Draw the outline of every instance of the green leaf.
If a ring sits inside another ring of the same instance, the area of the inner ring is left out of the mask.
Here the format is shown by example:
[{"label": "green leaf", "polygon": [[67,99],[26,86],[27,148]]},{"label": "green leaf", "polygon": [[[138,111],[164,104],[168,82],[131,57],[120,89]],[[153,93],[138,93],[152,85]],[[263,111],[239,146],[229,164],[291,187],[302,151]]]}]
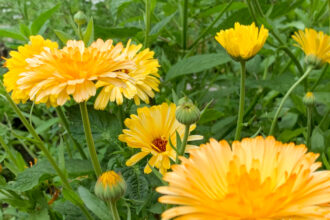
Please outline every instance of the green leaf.
[{"label": "green leaf", "polygon": [[281,120],[278,124],[278,125],[281,130],[284,129],[292,129],[297,122],[298,118],[298,114],[289,112],[283,116]]},{"label": "green leaf", "polygon": [[321,153],[325,151],[325,141],[322,130],[318,127],[315,127],[312,133],[311,140],[311,149],[312,151],[317,153]]},{"label": "green leaf", "polygon": [[175,16],[176,12],[172,14],[173,15],[168,16],[165,18],[161,20],[161,21],[154,25],[150,32],[150,35],[158,34],[172,19]]},{"label": "green leaf", "polygon": [[7,29],[2,28],[1,30],[0,28],[0,37],[6,37],[14,39],[19,40],[26,42],[27,41],[27,37],[26,39],[22,34],[18,33],[17,32],[13,30]]},{"label": "green leaf", "polygon": [[27,38],[29,38],[30,34],[30,30],[29,29],[24,23],[20,23],[20,32]]},{"label": "green leaf", "polygon": [[79,220],[84,219],[83,213],[81,212],[79,208],[70,202],[68,201],[63,202],[65,203],[59,202],[57,202],[53,204],[54,210],[65,216],[65,219],[75,220]]},{"label": "green leaf", "polygon": [[31,26],[31,31],[32,35],[34,35],[38,34],[38,33],[42,27],[46,22],[56,11],[60,6],[61,4],[59,3],[52,8],[40,14],[33,22]]},{"label": "green leaf", "polygon": [[60,39],[63,44],[66,44],[67,41],[74,38],[70,37],[72,36],[62,31],[58,30],[54,30],[54,32],[59,39]]},{"label": "green leaf", "polygon": [[143,30],[135,27],[111,28],[106,28],[101,26],[95,25],[95,37],[98,38],[106,39],[113,38],[130,38],[134,36],[140,31],[142,31]]},{"label": "green leaf", "polygon": [[230,61],[231,59],[229,55],[224,51],[220,52],[222,53],[212,54],[206,54],[193,56],[182,60],[178,62],[170,68],[167,74],[166,75],[166,80],[171,80],[177,77],[194,73],[197,73],[226,63]]},{"label": "green leaf", "polygon": [[224,113],[219,111],[215,109],[206,109],[203,113],[199,121],[197,122],[200,124],[204,124],[208,122],[216,120],[224,116]]},{"label": "green leaf", "polygon": [[84,202],[88,209],[90,209],[95,215],[101,219],[107,219],[111,220],[112,218],[111,214],[110,216],[110,211],[103,201],[99,200],[97,197],[84,187],[80,186],[78,189],[78,192],[81,198]]},{"label": "green leaf", "polygon": [[40,125],[36,128],[36,132],[39,134],[47,130],[52,126],[55,124],[59,123],[59,118],[52,118],[52,119],[45,121],[43,121],[41,125]]},{"label": "green leaf", "polygon": [[75,191],[65,188],[62,190],[62,194],[65,199],[69,201],[78,206],[79,206],[83,205],[83,201],[81,200],[79,196]]},{"label": "green leaf", "polygon": [[305,128],[297,128],[299,129],[292,130],[288,130],[288,129],[283,131],[278,137],[278,140],[285,142],[287,142],[300,135],[305,131]]},{"label": "green leaf", "polygon": [[89,43],[93,41],[94,37],[94,27],[93,18],[91,17],[88,24],[85,32],[83,36],[83,40],[85,44],[85,45],[89,45]]},{"label": "green leaf", "polygon": [[43,220],[49,220],[50,218],[50,217],[48,213],[48,209],[47,208],[43,208],[43,209],[34,213],[30,214],[28,218],[26,219],[29,220],[34,220],[38,219]]}]

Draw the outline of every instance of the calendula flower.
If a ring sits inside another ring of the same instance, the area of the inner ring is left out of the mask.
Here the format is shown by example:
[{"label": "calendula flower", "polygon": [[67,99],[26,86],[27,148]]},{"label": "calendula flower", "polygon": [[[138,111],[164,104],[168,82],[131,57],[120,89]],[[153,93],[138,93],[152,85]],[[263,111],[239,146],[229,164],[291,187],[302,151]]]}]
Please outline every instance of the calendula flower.
[{"label": "calendula flower", "polygon": [[[184,134],[185,126],[177,121],[175,117],[176,105],[172,103],[171,105],[164,103],[156,106],[139,108],[137,111],[137,115],[131,115],[131,118],[126,119],[124,123],[128,129],[124,129],[122,134],[119,136],[119,140],[127,143],[128,147],[141,149],[141,151],[130,158],[126,163],[127,166],[132,166],[149,154],[153,155],[152,156],[148,163],[153,167],[155,166],[163,175],[170,167],[170,159],[175,161],[176,157],[176,151],[170,146],[169,139],[174,146],[176,146],[176,130],[182,139]],[[199,140],[203,138],[198,135],[189,135],[188,141]],[[144,170],[145,173],[150,173],[152,170],[147,163]],[[197,146],[187,145],[187,151]],[[191,126],[192,131],[196,126]]]},{"label": "calendula flower", "polygon": [[170,185],[157,188],[158,192],[165,194],[158,200],[163,203],[181,205],[165,211],[162,215],[163,219],[170,219],[176,217],[180,219],[198,219],[202,220],[217,219],[311,219],[330,219],[330,171],[315,171],[321,166],[321,162],[315,162],[319,154],[307,153],[307,149],[304,145],[286,144],[277,141],[272,137],[255,137],[232,142],[232,148],[225,140],[218,142],[212,138],[208,143],[190,152],[190,159],[181,157],[182,165],[172,165],[173,172],[165,173],[164,179]]},{"label": "calendula flower", "polygon": [[[46,48],[41,54],[26,60],[28,64],[28,70],[20,74],[21,78],[17,82],[19,88],[29,95],[29,98],[37,103],[49,103],[54,106],[58,105],[62,105],[72,96],[75,101],[79,103],[87,100],[96,93],[96,88],[94,81],[101,79],[106,82],[123,86],[126,86],[122,80],[127,80],[129,77],[120,70],[130,69],[134,68],[132,62],[124,60],[119,62],[116,58],[122,49],[122,44],[118,44],[113,47],[111,51],[99,49],[97,46],[102,40],[95,42],[89,47],[85,47],[83,41],[70,40],[62,50]],[[108,45],[112,45],[112,41],[108,41],[102,44]]]},{"label": "calendula flower", "polygon": [[99,177],[95,186],[95,193],[97,197],[105,201],[117,201],[120,197],[124,195],[126,188],[126,184],[122,176],[113,171],[109,171],[105,172]]},{"label": "calendula flower", "polygon": [[[118,105],[122,104],[124,97],[128,99],[132,99],[133,98],[136,104],[140,104],[140,99],[149,104],[149,97],[154,97],[154,91],[159,91],[158,87],[160,82],[159,79],[158,69],[159,65],[158,60],[153,58],[154,52],[148,49],[138,52],[142,46],[141,44],[137,45],[131,44],[130,39],[125,49],[124,47],[121,55],[116,58],[119,60],[128,60],[133,62],[135,66],[133,69],[122,70],[122,72],[127,74],[130,80],[125,81],[126,85],[125,87],[116,85],[105,81],[99,80],[96,85],[98,87],[103,87],[95,102],[94,107],[97,109],[104,109],[107,105],[109,101],[114,102],[115,100]],[[98,46],[103,47],[103,44]],[[111,50],[111,47],[108,49]]]},{"label": "calendula flower", "polygon": [[318,32],[313,29],[310,29],[306,28],[304,32],[300,30],[292,35],[292,38],[299,44],[295,46],[297,46],[301,48],[304,52],[306,55],[305,61],[309,64],[315,65],[316,66],[320,66],[324,63],[330,63],[330,37],[326,34],[322,32],[323,31]]},{"label": "calendula flower", "polygon": [[251,59],[252,57],[256,55],[263,46],[268,36],[268,30],[262,25],[260,29],[253,23],[250,25],[242,25],[236,21],[234,28],[232,28],[218,32],[215,38],[222,46],[232,58],[238,61],[247,60]]},{"label": "calendula flower", "polygon": [[11,96],[15,103],[26,102],[29,98],[28,94],[24,92],[18,88],[17,82],[20,78],[20,74],[27,71],[28,64],[26,59],[33,58],[34,56],[39,54],[47,48],[52,49],[58,47],[58,44],[49,40],[45,40],[42,36],[36,35],[38,36],[30,36],[30,43],[23,46],[19,46],[17,51],[11,51],[10,54],[11,57],[8,59],[6,59],[5,65],[9,70],[4,76],[4,85],[6,88],[7,92],[12,92]]}]

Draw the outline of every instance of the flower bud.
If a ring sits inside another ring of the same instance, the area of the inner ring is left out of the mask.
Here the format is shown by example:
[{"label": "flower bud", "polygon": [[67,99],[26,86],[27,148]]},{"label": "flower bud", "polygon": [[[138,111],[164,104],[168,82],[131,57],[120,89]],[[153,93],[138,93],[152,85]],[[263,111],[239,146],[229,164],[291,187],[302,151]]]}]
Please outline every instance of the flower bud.
[{"label": "flower bud", "polygon": [[303,103],[307,106],[313,106],[315,103],[315,97],[313,93],[311,92],[307,92],[303,99]]},{"label": "flower bud", "polygon": [[95,193],[97,197],[105,201],[111,202],[115,202],[116,201],[122,196],[123,196],[126,190],[126,184],[122,176],[113,171],[108,171],[104,173],[99,177],[95,186]]},{"label": "flower bud", "polygon": [[316,55],[310,54],[305,56],[305,60],[304,60],[307,65],[309,65],[313,66],[314,69],[319,69],[321,68],[323,64],[322,59],[318,58]]},{"label": "flower bud", "polygon": [[81,11],[78,11],[74,16],[74,20],[77,25],[82,25],[86,23],[87,22],[87,18],[85,14]]},{"label": "flower bud", "polygon": [[193,103],[189,98],[185,97],[181,99],[180,99],[178,103],[179,105],[176,110],[176,119],[181,123],[185,125],[190,125],[195,123],[199,120],[200,116],[200,111]]}]

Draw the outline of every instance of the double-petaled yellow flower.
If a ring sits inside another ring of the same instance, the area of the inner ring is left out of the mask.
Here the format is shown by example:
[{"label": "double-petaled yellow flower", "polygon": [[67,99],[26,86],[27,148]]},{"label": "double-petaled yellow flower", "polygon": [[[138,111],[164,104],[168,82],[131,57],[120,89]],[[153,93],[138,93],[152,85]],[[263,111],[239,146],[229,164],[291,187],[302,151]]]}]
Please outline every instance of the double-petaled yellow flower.
[{"label": "double-petaled yellow flower", "polygon": [[256,55],[263,46],[268,36],[268,30],[263,27],[263,24],[260,29],[253,23],[250,25],[242,25],[236,22],[233,29],[232,28],[218,32],[215,38],[222,46],[232,58],[238,61],[247,60],[251,59],[252,57]]},{"label": "double-petaled yellow flower", "polygon": [[315,171],[322,166],[320,162],[315,162],[319,155],[312,153],[306,153],[307,149],[304,145],[286,144],[277,141],[272,137],[245,138],[240,142],[235,140],[231,146],[225,141],[218,142],[212,138],[208,143],[195,150],[191,150],[189,159],[181,157],[182,165],[172,165],[172,171],[165,174],[164,179],[170,185],[157,188],[158,192],[165,194],[158,200],[163,203],[180,205],[165,211],[162,215],[163,219],[170,219],[176,217],[183,220],[198,219],[202,220],[217,219],[297,219],[330,219],[330,171]]},{"label": "double-petaled yellow flower", "polygon": [[43,39],[43,37],[38,35],[39,36],[30,36],[30,43],[23,46],[19,46],[17,51],[11,51],[10,54],[11,57],[8,59],[6,59],[5,65],[9,70],[4,76],[4,85],[7,91],[7,92],[11,92],[11,97],[16,103],[23,102],[23,103],[29,99],[29,95],[21,90],[16,82],[20,79],[20,74],[26,72],[29,64],[26,60],[32,58],[36,55],[40,54],[46,48],[53,49],[58,47],[58,43]]},{"label": "double-petaled yellow flower", "polygon": [[[111,51],[105,50],[101,50],[96,46],[97,42],[93,43],[90,47],[85,47],[82,41],[69,40],[63,49],[53,49],[47,48],[38,55],[26,60],[28,64],[27,70],[20,74],[20,78],[17,82],[18,87],[26,94],[28,94],[30,99],[38,103],[49,103],[54,106],[58,105],[62,105],[72,96],[74,100],[78,103],[85,101],[96,94],[96,87],[94,81],[101,79],[110,83],[125,86],[123,80],[127,80],[129,76],[121,70],[134,68],[133,62],[126,60],[116,60],[117,56],[119,56],[123,46],[120,43],[113,47]],[[104,42],[106,45],[108,42]]]},{"label": "double-petaled yellow flower", "polygon": [[[126,48],[123,48],[121,54],[117,59],[120,60],[126,60],[130,61],[134,63],[134,69],[121,70],[129,76],[129,80],[125,81],[126,86],[119,86],[110,82],[99,80],[96,85],[98,87],[103,87],[95,102],[94,107],[97,109],[104,109],[107,105],[109,101],[114,102],[115,100],[118,105],[122,104],[124,97],[128,99],[134,99],[136,104],[140,104],[140,99],[149,104],[149,97],[154,97],[154,91],[159,91],[158,87],[160,82],[159,80],[158,69],[159,65],[158,60],[153,58],[154,53],[148,49],[138,52],[142,48],[142,44],[138,45],[130,44],[131,40],[127,44]],[[100,47],[104,47],[103,45],[99,45]],[[109,51],[113,48],[109,47]]]},{"label": "double-petaled yellow flower", "polygon": [[300,30],[292,35],[292,38],[299,44],[295,46],[297,46],[301,48],[304,52],[306,55],[306,59],[305,59],[308,64],[312,64],[317,66],[321,66],[324,63],[330,63],[330,37],[326,34],[322,32],[323,31],[318,32],[313,29],[310,29],[306,28],[304,32]]},{"label": "double-petaled yellow flower", "polygon": [[[128,129],[124,129],[122,134],[119,136],[119,140],[127,143],[128,147],[135,148],[140,148],[142,151],[134,155],[126,162],[126,166],[132,166],[151,153],[152,156],[148,162],[151,167],[156,167],[164,175],[171,165],[170,159],[175,161],[176,157],[176,152],[170,145],[169,138],[174,146],[176,146],[176,130],[181,138],[184,136],[185,126],[177,121],[175,116],[176,106],[175,104],[170,104],[165,103],[156,106],[139,108],[137,111],[137,115],[131,115],[131,118],[125,119],[125,124]],[[189,135],[188,141],[198,140],[202,138],[200,135]],[[150,173],[152,170],[147,163],[144,170],[145,173]],[[187,151],[197,146],[187,145]],[[192,131],[196,126],[191,126]]]}]

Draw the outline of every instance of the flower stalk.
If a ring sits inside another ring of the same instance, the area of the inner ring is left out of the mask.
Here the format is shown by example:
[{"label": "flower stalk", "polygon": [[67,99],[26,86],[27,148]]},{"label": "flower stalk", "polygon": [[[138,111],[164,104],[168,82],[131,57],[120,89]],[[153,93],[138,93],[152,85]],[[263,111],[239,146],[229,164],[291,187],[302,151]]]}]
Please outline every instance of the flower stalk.
[{"label": "flower stalk", "polygon": [[97,177],[101,175],[102,174],[102,170],[98,159],[93,138],[88,115],[87,106],[86,102],[82,102],[78,105],[80,106],[81,115],[83,123],[84,130],[87,144],[89,151],[90,157],[94,170],[95,173]]},{"label": "flower stalk", "polygon": [[110,201],[109,200],[108,205],[110,209],[110,212],[113,218],[113,220],[120,220],[120,219],[116,203],[116,201]]},{"label": "flower stalk", "polygon": [[145,35],[144,44],[145,48],[148,48],[149,46],[149,36],[151,25],[151,4],[150,0],[145,0]]},{"label": "flower stalk", "polygon": [[244,108],[245,102],[245,88],[246,70],[246,61],[241,61],[241,71],[240,90],[240,96],[239,107],[237,123],[235,135],[235,140],[239,140],[241,137],[241,132],[243,125]]},{"label": "flower stalk", "polygon": [[182,31],[182,47],[184,52],[184,54],[187,48],[187,30],[188,14],[188,0],[183,0],[183,19],[182,28],[183,26]]},{"label": "flower stalk", "polygon": [[276,112],[272,121],[271,127],[269,133],[269,135],[273,135],[276,123],[279,115],[282,109],[285,102],[294,89],[307,77],[313,68],[313,66],[308,66],[306,72],[293,84],[282,99],[280,104]]},{"label": "flower stalk", "polygon": [[311,146],[311,141],[312,125],[312,108],[314,107],[310,106],[307,106],[307,130],[306,143],[309,150]]},{"label": "flower stalk", "polygon": [[185,125],[185,131],[181,146],[180,147],[179,155],[182,156],[184,155],[186,146],[187,144],[188,137],[190,132],[190,127],[191,125],[189,124],[187,125]]}]

